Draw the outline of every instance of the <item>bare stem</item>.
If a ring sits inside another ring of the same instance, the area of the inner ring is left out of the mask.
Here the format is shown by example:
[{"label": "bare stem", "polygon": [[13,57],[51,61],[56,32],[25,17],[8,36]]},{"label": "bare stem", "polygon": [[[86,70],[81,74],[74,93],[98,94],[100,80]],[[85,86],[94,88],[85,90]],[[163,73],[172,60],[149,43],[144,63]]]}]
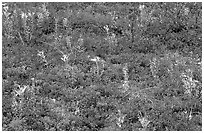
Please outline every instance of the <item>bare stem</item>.
[{"label": "bare stem", "polygon": [[18,33],[20,38],[23,44],[24,46],[25,44],[19,32]]},{"label": "bare stem", "polygon": [[97,75],[99,75],[99,68],[98,61],[96,61],[97,69]]}]

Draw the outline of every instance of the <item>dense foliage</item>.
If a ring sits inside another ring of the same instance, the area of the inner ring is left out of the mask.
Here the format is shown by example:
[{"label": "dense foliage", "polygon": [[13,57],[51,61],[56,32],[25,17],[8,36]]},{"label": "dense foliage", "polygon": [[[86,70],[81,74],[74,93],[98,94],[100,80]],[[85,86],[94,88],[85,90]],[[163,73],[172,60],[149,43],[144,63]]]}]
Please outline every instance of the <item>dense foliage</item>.
[{"label": "dense foliage", "polygon": [[88,130],[95,131],[183,131],[198,131],[202,130],[202,65],[201,61],[202,47],[202,3],[90,3],[3,3],[2,8],[2,26],[2,126],[4,131],[84,131]]}]

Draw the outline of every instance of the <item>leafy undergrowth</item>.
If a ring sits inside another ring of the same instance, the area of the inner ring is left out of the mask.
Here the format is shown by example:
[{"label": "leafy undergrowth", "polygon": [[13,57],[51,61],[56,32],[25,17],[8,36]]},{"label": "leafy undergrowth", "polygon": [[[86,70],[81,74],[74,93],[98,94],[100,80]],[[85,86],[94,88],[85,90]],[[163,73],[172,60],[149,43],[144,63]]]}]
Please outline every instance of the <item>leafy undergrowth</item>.
[{"label": "leafy undergrowth", "polygon": [[[134,61],[126,60],[126,64],[114,64],[108,63],[104,64],[103,72],[100,76],[95,72],[96,64],[82,56],[77,58],[73,64],[56,65],[52,68],[49,66],[38,71],[35,76],[29,81],[27,77],[31,74],[29,69],[25,70],[22,67],[24,66],[4,68],[3,74],[8,77],[3,80],[3,130],[51,130],[91,130],[96,131],[103,130],[133,130],[137,131],[146,130],[201,130],[201,112],[202,114],[201,105],[201,66],[197,60],[190,57],[184,57],[177,53],[167,53],[161,57],[157,56],[150,58],[150,55],[140,54],[135,55]],[[124,54],[117,60],[122,62],[123,58],[127,58]],[[124,73],[129,76],[127,79]]]},{"label": "leafy undergrowth", "polygon": [[[118,3],[114,6],[110,3],[79,3],[46,3],[30,4],[31,9],[26,3],[6,3],[11,10],[3,11],[9,14],[3,15],[2,60],[2,127],[4,131],[198,131],[202,130],[202,75],[201,52],[202,46],[200,16],[197,8],[200,3],[190,5],[186,4],[149,3],[149,5],[144,3],[128,4]],[[195,12],[193,8],[195,5]]]}]

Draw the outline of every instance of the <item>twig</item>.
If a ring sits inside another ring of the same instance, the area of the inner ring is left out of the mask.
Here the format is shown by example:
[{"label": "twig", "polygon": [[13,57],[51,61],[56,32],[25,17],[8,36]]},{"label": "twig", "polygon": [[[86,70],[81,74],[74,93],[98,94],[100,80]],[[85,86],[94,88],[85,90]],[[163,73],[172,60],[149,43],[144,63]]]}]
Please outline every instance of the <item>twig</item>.
[{"label": "twig", "polygon": [[65,55],[63,51],[62,51],[58,48],[54,46],[49,44],[49,43],[41,41],[41,42],[50,46],[57,50],[62,54]]},{"label": "twig", "polygon": [[24,46],[25,44],[19,32],[18,33],[23,44]]},{"label": "twig", "polygon": [[34,30],[34,26],[32,24],[32,28],[30,34],[29,40],[33,39],[32,38],[33,30]]},{"label": "twig", "polygon": [[98,61],[96,61],[97,71],[97,75],[99,75],[99,68]]}]

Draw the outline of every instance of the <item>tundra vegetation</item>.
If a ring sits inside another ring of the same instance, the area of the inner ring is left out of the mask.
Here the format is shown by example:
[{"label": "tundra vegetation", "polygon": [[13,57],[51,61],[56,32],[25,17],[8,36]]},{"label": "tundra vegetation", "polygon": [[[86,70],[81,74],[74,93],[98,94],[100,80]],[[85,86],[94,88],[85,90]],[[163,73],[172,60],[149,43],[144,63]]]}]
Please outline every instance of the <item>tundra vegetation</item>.
[{"label": "tundra vegetation", "polygon": [[195,3],[191,2],[181,3],[105,3],[101,2],[95,3],[54,3],[50,2],[46,3],[2,3],[2,124],[3,131],[202,131],[202,71],[201,64],[202,52],[202,3]]}]

